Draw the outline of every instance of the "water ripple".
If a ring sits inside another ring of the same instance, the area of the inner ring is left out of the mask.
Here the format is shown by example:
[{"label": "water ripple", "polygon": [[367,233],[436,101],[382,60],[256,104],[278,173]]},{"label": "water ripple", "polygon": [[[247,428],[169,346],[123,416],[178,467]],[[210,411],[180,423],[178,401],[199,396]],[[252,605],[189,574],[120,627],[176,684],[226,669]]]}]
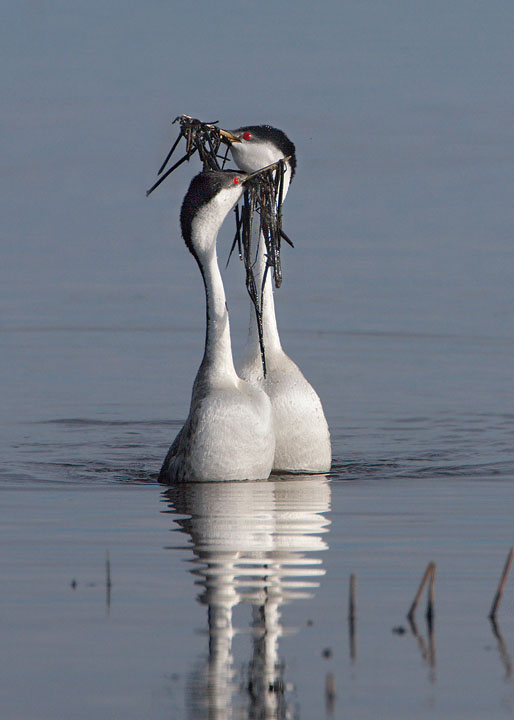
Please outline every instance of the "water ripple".
[{"label": "water ripple", "polygon": [[[412,480],[443,477],[485,480],[489,477],[514,479],[514,414],[499,414],[474,413],[464,416],[405,416],[393,418],[379,417],[368,423],[332,424],[334,459],[330,477],[335,481],[387,480],[401,478]],[[161,462],[183,419],[132,419],[72,417],[68,418],[52,418],[26,423],[20,427],[22,435],[3,447],[2,481],[10,486],[47,483],[90,484],[155,482]]]}]

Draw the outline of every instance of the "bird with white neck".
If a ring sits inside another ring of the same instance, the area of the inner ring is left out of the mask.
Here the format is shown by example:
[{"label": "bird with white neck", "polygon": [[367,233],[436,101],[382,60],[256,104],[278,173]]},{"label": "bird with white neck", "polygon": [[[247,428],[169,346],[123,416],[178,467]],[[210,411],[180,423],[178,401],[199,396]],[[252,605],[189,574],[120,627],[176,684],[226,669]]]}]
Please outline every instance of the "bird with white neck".
[{"label": "bird with white neck", "polygon": [[[320,398],[294,361],[282,349],[275,313],[271,273],[268,272],[263,290],[262,301],[262,316],[263,336],[266,360],[266,377],[263,371],[257,324],[252,308],[248,341],[243,361],[238,367],[239,375],[255,387],[264,389],[271,401],[275,430],[275,456],[273,462],[273,471],[291,473],[323,473],[330,470],[332,457],[330,434]],[[281,130],[267,125],[252,125],[229,131],[221,131],[223,141],[229,145],[234,161],[241,170],[252,173],[272,163],[285,159],[286,166],[284,176],[282,197],[285,197],[296,169],[295,146]],[[257,286],[261,288],[267,263],[265,242],[262,235],[258,238],[257,263],[254,272]]]},{"label": "bird with white neck", "polygon": [[226,171],[207,171],[194,177],[182,204],[180,221],[184,241],[197,262],[203,279],[206,298],[206,335],[203,359],[194,382],[189,414],[185,423],[170,448],[160,471],[159,481],[165,483],[192,481],[259,480],[268,478],[272,469],[275,447],[274,423],[270,400],[262,388],[239,377],[233,364],[229,320],[224,288],[217,260],[216,243],[218,232],[226,216],[240,198],[246,182],[253,181],[252,176],[244,173]]}]

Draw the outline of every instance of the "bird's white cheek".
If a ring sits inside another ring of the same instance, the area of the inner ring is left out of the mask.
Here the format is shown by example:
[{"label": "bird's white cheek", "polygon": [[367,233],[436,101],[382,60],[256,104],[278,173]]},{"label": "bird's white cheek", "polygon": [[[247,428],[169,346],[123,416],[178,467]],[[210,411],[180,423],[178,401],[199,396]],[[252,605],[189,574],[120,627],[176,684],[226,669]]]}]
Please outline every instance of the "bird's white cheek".
[{"label": "bird's white cheek", "polygon": [[268,146],[242,142],[239,144],[232,144],[231,149],[233,158],[238,167],[245,172],[253,172],[277,161],[282,157],[281,153]]},{"label": "bird's white cheek", "polygon": [[243,191],[243,184],[233,188],[222,189],[214,199],[206,206],[200,209],[193,220],[193,231],[197,239],[196,244],[196,250],[201,253],[210,251],[215,246],[217,234],[226,216],[237,202]]}]

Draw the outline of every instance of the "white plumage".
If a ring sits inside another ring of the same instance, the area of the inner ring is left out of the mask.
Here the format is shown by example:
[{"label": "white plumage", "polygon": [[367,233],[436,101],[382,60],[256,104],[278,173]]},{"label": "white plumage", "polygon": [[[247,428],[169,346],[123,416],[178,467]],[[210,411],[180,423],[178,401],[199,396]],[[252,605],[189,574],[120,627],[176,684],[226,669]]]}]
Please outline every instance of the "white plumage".
[{"label": "white plumage", "polygon": [[[243,362],[238,367],[239,374],[253,386],[264,389],[272,404],[276,444],[273,472],[308,473],[321,473],[329,471],[331,466],[331,446],[329,430],[320,399],[297,365],[282,349],[275,314],[271,274],[269,271],[263,293],[263,332],[266,357],[267,375],[263,376],[258,333],[253,311],[250,323],[249,337]],[[254,172],[281,159],[289,157],[284,178],[284,198],[296,167],[295,147],[282,131],[265,125],[243,127],[228,133],[232,155],[238,167],[247,172]],[[254,270],[257,287],[261,286],[266,263],[265,244],[261,235],[257,258],[257,265]]]},{"label": "white plumage", "polygon": [[193,386],[190,410],[187,420],[172,445],[162,466],[159,478],[160,482],[245,480],[268,479],[272,468],[275,446],[273,420],[270,400],[262,389],[241,379],[235,371],[232,355],[229,321],[224,289],[217,261],[216,238],[222,222],[241,196],[246,176],[240,173],[208,171],[197,175],[192,182],[182,205],[181,224],[184,240],[197,261],[204,281],[206,295],[207,321],[204,355]]}]

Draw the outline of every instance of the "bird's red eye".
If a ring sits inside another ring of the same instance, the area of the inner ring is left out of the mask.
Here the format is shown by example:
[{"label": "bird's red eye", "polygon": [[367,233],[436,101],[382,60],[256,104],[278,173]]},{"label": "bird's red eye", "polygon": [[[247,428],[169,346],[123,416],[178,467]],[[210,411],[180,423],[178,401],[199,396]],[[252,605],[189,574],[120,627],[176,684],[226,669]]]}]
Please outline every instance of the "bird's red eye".
[{"label": "bird's red eye", "polygon": [[235,177],[233,181],[233,182],[235,185],[239,184],[240,181],[238,177]]},{"label": "bird's red eye", "polygon": [[248,141],[250,140],[252,136],[250,132],[247,131],[243,133],[243,136],[244,140]]}]

